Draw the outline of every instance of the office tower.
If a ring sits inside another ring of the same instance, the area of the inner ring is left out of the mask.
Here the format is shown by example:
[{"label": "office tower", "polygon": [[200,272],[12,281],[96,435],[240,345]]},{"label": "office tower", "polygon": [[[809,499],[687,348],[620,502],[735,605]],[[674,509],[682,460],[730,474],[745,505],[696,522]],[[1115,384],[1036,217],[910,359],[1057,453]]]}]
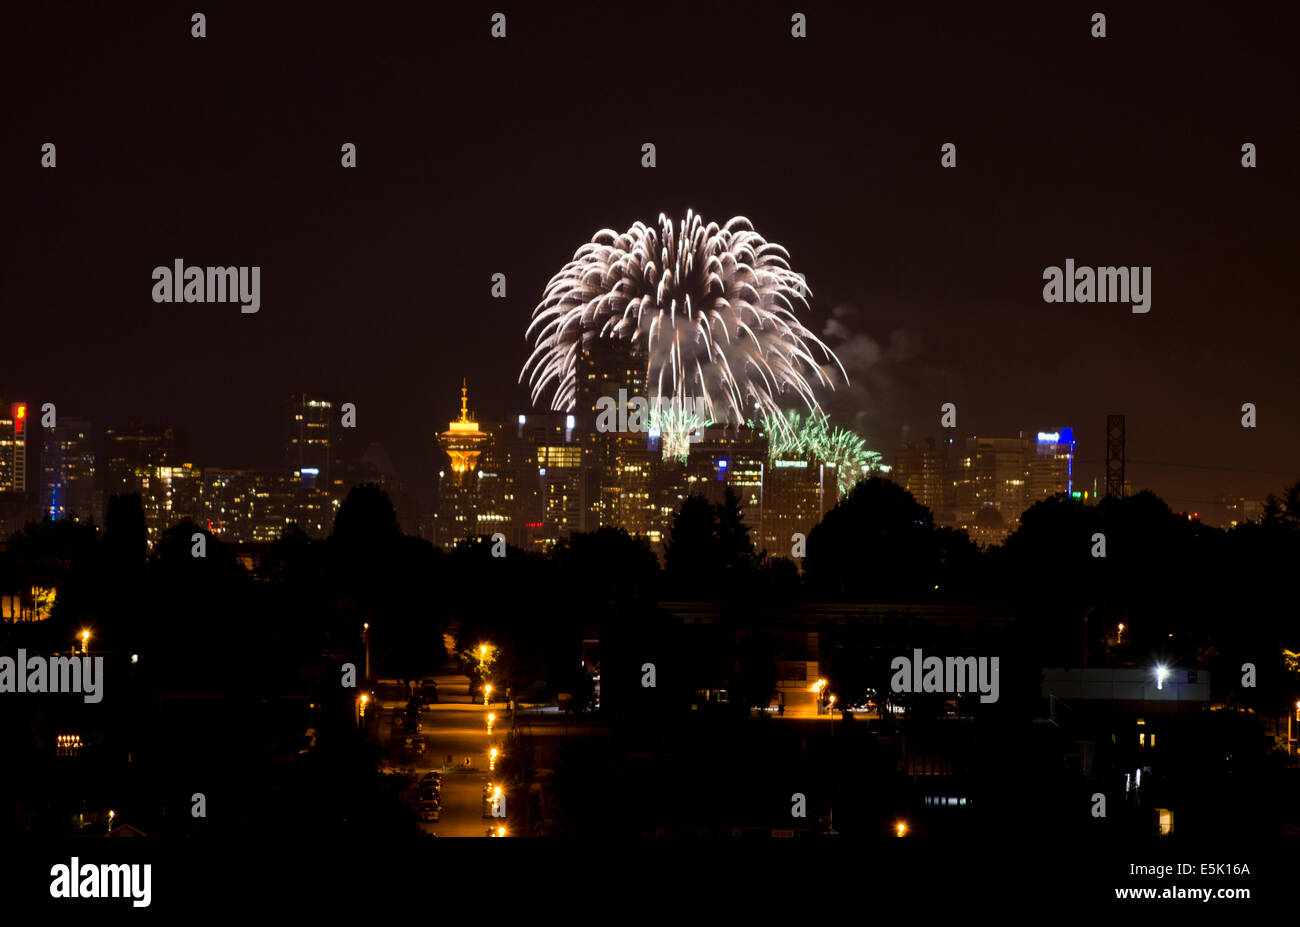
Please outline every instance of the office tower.
[{"label": "office tower", "polygon": [[343,489],[342,485],[335,486],[334,477],[343,478],[343,474],[336,474],[336,435],[343,430],[341,426],[339,403],[318,394],[293,393],[284,404],[284,447],[286,468],[292,472],[297,472],[314,481],[315,486],[333,491]]},{"label": "office tower", "polygon": [[795,533],[806,537],[838,500],[838,483],[835,468],[810,457],[797,458],[780,458],[768,461],[763,478],[763,509],[759,548],[767,551],[770,556],[790,557]]},{"label": "office tower", "polygon": [[135,473],[144,513],[148,543],[152,547],[166,530],[185,520],[203,526],[205,521],[202,488],[202,470],[188,462],[177,466],[164,465],[136,468]]},{"label": "office tower", "polygon": [[227,541],[238,543],[264,543],[276,541],[290,525],[295,525],[310,537],[320,539],[331,533],[336,506],[327,490],[314,486],[314,481],[280,468],[260,469],[205,467],[201,473],[202,515],[198,523]]},{"label": "office tower", "polygon": [[945,477],[944,451],[937,447],[934,439],[927,439],[924,443],[917,441],[909,441],[895,453],[894,470],[891,478],[910,493],[916,501],[937,515],[944,509]]},{"label": "office tower", "polygon": [[583,431],[592,430],[598,402],[602,397],[618,397],[621,389],[627,397],[646,396],[646,357],[639,345],[635,346],[628,342],[606,338],[594,338],[584,344],[578,359],[576,374],[574,412],[577,417],[577,427]]},{"label": "office tower", "polygon": [[1010,534],[1024,509],[1027,496],[1027,458],[1032,449],[1024,438],[991,438],[971,437],[966,439],[964,452],[960,460],[956,500],[957,526],[965,530],[976,543],[982,546],[1000,544]]},{"label": "office tower", "polygon": [[1066,427],[1049,432],[1041,431],[1037,433],[1033,451],[1027,458],[1027,507],[1041,500],[1062,495],[1068,496],[1073,489],[1073,474],[1074,440],[1072,428]]},{"label": "office tower", "polygon": [[576,432],[576,416],[566,413],[528,413],[518,415],[515,426],[503,430],[504,468],[514,476],[511,484],[513,545],[530,550],[547,550],[573,532],[595,529],[588,521],[589,503],[592,483],[584,466],[584,449]]},{"label": "office tower", "polygon": [[41,473],[41,510],[55,520],[68,519],[102,525],[103,517],[101,498],[96,488],[96,463],[91,426],[87,420],[60,418],[55,428],[42,430]]},{"label": "office tower", "polygon": [[0,400],[0,492],[17,493],[26,493],[28,488],[27,470],[28,414],[28,405],[24,402],[5,403]]},{"label": "office tower", "polygon": [[[751,537],[756,549],[761,549],[760,537],[765,503],[765,473],[768,466],[768,439],[761,430],[747,426],[703,428],[698,441],[690,445],[687,461],[671,459],[663,462],[659,507],[660,533],[667,533],[673,515],[688,496],[701,495],[714,504],[722,502],[729,487],[741,502],[742,523],[751,529]],[[657,536],[651,540],[653,548],[661,539]]]},{"label": "office tower", "polygon": [[105,430],[103,449],[104,497],[140,492],[142,477],[154,467],[178,465],[183,462],[184,445],[183,434],[177,429],[166,426],[133,424],[114,426]]},{"label": "office tower", "polygon": [[29,490],[27,451],[30,409],[26,402],[6,402],[0,399],[0,542],[7,540],[10,535],[22,530],[27,523],[40,520],[39,493]]},{"label": "office tower", "polygon": [[1016,438],[967,438],[956,481],[956,513],[958,526],[966,530],[974,541],[982,545],[1000,544],[1018,527],[1021,516],[1030,505],[1047,498],[1070,493],[1074,445],[1072,429],[1064,428],[1051,432],[1039,432],[1033,439],[1022,434]]},{"label": "office tower", "polygon": [[[643,536],[658,544],[661,528],[655,496],[662,457],[644,427],[634,431],[627,427],[637,422],[631,414],[639,401],[648,407],[645,380],[645,355],[639,346],[609,339],[594,339],[582,349],[578,362],[575,423],[584,451],[583,521],[589,530],[607,526],[623,528],[632,534]],[[613,414],[600,415],[599,409],[613,409]]]}]

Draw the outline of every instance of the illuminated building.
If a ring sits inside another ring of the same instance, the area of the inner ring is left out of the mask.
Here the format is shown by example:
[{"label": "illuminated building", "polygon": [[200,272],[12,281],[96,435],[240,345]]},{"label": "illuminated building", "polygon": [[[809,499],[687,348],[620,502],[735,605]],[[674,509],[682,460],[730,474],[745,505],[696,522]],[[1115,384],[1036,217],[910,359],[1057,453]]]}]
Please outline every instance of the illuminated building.
[{"label": "illuminated building", "polygon": [[26,402],[0,403],[0,492],[27,493],[27,451],[29,406]]},{"label": "illuminated building", "polygon": [[167,529],[186,519],[200,525],[204,524],[202,494],[202,470],[188,463],[177,466],[168,465],[138,468],[135,474],[143,508],[148,542],[152,546]]},{"label": "illuminated building", "polygon": [[29,490],[27,467],[27,445],[31,411],[26,402],[7,403],[0,399],[0,542],[21,529],[28,523],[40,520],[39,494]]},{"label": "illuminated building", "polygon": [[956,525],[965,530],[976,543],[984,546],[1002,543],[1018,526],[1020,517],[1029,506],[1040,500],[1069,493],[1071,487],[1074,444],[1072,428],[1051,432],[1039,432],[1034,437],[1000,438],[968,437],[956,477]]},{"label": "illuminated building", "polygon": [[96,463],[90,423],[80,419],[60,419],[56,427],[42,430],[43,444],[41,456],[41,511],[55,520],[67,519],[102,524],[103,516],[100,496],[95,489]]},{"label": "illuminated building", "polygon": [[937,515],[944,507],[945,460],[943,452],[937,448],[932,438],[923,443],[911,440],[896,452],[892,480],[909,492],[917,502],[928,508]]},{"label": "illuminated building", "polygon": [[341,424],[336,424],[336,418],[340,413],[337,402],[316,394],[300,393],[293,394],[285,403],[284,434],[285,463],[288,471],[303,473],[315,477],[315,485],[322,488],[342,490],[342,484],[336,487],[334,481],[337,475],[341,481],[344,474],[335,474],[336,447],[335,432],[342,431]]},{"label": "illuminated building", "polygon": [[326,537],[332,529],[335,507],[329,491],[314,486],[310,475],[305,481],[301,474],[288,473],[282,469],[244,469],[208,467],[202,471],[202,517],[198,523],[225,541],[241,543],[263,543],[277,541],[289,525],[295,524],[311,538]]},{"label": "illuminated building", "polygon": [[770,556],[790,557],[795,532],[806,537],[838,500],[838,480],[833,466],[808,458],[769,460],[764,473],[763,490],[764,505],[761,529],[756,547],[767,550]]},{"label": "illuminated building", "polygon": [[1075,442],[1072,428],[1062,428],[1049,432],[1038,431],[1034,445],[1034,452],[1028,455],[1026,460],[1027,478],[1027,507],[1040,500],[1070,493],[1073,487],[1073,475],[1072,468]]},{"label": "illuminated building", "polygon": [[105,495],[110,496],[139,492],[141,474],[155,467],[180,464],[184,448],[183,436],[177,429],[165,426],[132,424],[111,427],[105,430],[103,466]]},{"label": "illuminated building", "polygon": [[[765,505],[765,476],[768,465],[768,441],[763,431],[745,426],[738,427],[705,427],[698,442],[690,445],[688,458],[684,463],[671,459],[663,464],[663,488],[659,497],[659,515],[664,531],[671,522],[672,517],[689,495],[702,495],[715,505],[723,501],[726,489],[730,488],[740,501],[743,522],[750,530],[756,549],[761,549],[760,537]],[[787,543],[783,553],[789,554]]]},{"label": "illuminated building", "polygon": [[636,399],[646,400],[645,356],[639,345],[599,337],[584,346],[578,362],[575,423],[585,455],[581,465],[584,469],[581,496],[585,509],[581,520],[589,531],[601,527],[620,527],[634,535],[645,536],[655,548],[661,541],[662,521],[655,496],[663,459],[648,431],[597,430],[597,403],[605,397],[623,405],[616,420],[625,423]]},{"label": "illuminated building", "polygon": [[988,438],[972,437],[967,439],[965,452],[961,458],[957,490],[957,517],[960,525],[979,546],[999,544],[1014,530],[1017,520],[1026,507],[1027,489],[1027,457],[1032,452],[1031,443],[1023,438]]},{"label": "illuminated building", "polygon": [[545,551],[575,531],[592,530],[595,526],[588,521],[590,507],[587,503],[593,484],[584,465],[584,449],[575,436],[576,416],[564,413],[519,414],[516,426],[504,429],[502,439],[504,470],[514,476],[511,484],[513,544],[524,549]]},{"label": "illuminated building", "polygon": [[478,462],[492,436],[481,428],[469,412],[467,383],[463,380],[460,414],[439,437],[439,447],[447,454],[449,465],[447,470],[440,471],[437,523],[438,543],[446,549],[454,548],[457,542],[478,536],[479,485]]}]

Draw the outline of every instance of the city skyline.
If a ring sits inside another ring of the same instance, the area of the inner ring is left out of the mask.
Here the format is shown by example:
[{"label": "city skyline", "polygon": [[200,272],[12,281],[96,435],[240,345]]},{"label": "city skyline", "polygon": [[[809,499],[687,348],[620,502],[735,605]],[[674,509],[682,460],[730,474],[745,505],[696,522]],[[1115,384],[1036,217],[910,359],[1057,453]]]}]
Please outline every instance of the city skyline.
[{"label": "city skyline", "polygon": [[582,918],[632,905],[672,856],[673,907],[692,920],[748,921],[735,899],[750,895],[769,924],[779,895],[822,920],[848,903],[906,922],[1171,899],[1241,920],[1240,902],[1286,899],[1300,817],[1300,630],[1293,587],[1300,550],[1300,313],[1294,283],[1300,212],[1300,4],[951,4],[658,3],[273,5],[235,0],[214,7],[31,4],[6,13],[0,201],[4,203],[0,405],[0,839],[13,852],[0,892],[15,911],[47,905],[58,922],[110,908],[278,910],[384,922],[429,906],[481,921],[519,910]]},{"label": "city skyline", "polygon": [[[93,11],[34,22],[27,43],[5,63],[19,87],[38,71],[62,91],[42,108],[16,111],[0,160],[10,214],[5,299],[14,306],[5,335],[25,348],[9,356],[0,389],[93,421],[189,422],[200,427],[194,455],[268,465],[278,462],[278,423],[257,413],[262,397],[313,388],[358,404],[360,432],[385,445],[403,476],[438,469],[429,427],[446,417],[437,400],[469,376],[484,420],[526,411],[516,376],[529,351],[523,332],[548,280],[594,232],[694,209],[710,218],[743,215],[786,248],[814,294],[804,322],[844,360],[851,386],[825,398],[833,417],[882,449],[936,434],[940,405],[955,402],[963,434],[1008,435],[1043,422],[1074,423],[1084,475],[1103,459],[1105,414],[1128,415],[1133,476],[1178,507],[1196,506],[1226,476],[1256,499],[1278,487],[1300,455],[1300,406],[1284,354],[1267,348],[1297,337],[1289,274],[1297,200],[1282,165],[1299,147],[1284,44],[1294,12],[1274,11],[1272,28],[1239,28],[1226,55],[1203,63],[1192,50],[1223,35],[1236,13],[1130,11],[1103,47],[1065,11],[1009,7],[994,11],[841,11],[813,45],[789,41],[788,12],[758,7],[736,40],[774,49],[783,65],[752,77],[757,92],[742,100],[702,84],[668,105],[639,89],[640,119],[621,120],[622,94],[597,94],[594,118],[553,105],[593,69],[618,67],[614,50],[593,50],[591,63],[552,62],[539,50],[580,23],[576,13],[525,17],[517,45],[480,81],[463,85],[479,52],[460,45],[426,57],[416,36],[449,28],[431,12],[414,16],[383,65],[357,70],[315,67],[269,88],[254,78],[225,79],[218,94],[190,72],[195,48],[174,46],[170,18],[141,10],[123,14],[148,56],[114,59],[93,82],[74,52],[125,26]],[[151,302],[151,269],[179,258],[189,263],[263,266],[261,310]],[[1135,316],[1126,306],[1044,303],[1043,268],[1079,262],[1152,267],[1151,311]],[[295,16],[234,8],[222,36],[196,49],[205,68],[302,41]],[[693,144],[725,109],[737,124],[786,124],[719,183],[710,147]],[[359,48],[387,27],[346,13],[318,11],[308,47]],[[106,121],[110,94],[148,80],[158,100]],[[827,86],[817,63],[851,56],[859,80]],[[417,82],[420,94],[428,116],[412,123],[391,88]],[[862,90],[919,72],[905,103]],[[239,117],[270,106],[286,131],[270,135]],[[611,128],[587,149],[567,146],[590,117]],[[693,61],[696,41],[672,30],[666,53]],[[724,25],[722,11],[694,10],[700,36]],[[668,29],[657,17],[635,14],[647,43]],[[39,167],[39,145],[59,142],[59,167]],[[232,128],[223,145],[204,142],[210,119]],[[1240,429],[1241,403],[1257,404],[1258,428]],[[342,143],[358,145],[358,168],[339,168]],[[1258,145],[1259,168],[1241,168],[1242,143]],[[941,145],[957,145],[957,167],[940,167]],[[871,117],[846,123],[835,113],[861,105]],[[640,166],[645,142],[657,144],[656,167]],[[101,218],[93,228],[71,220],[88,208]],[[65,279],[57,270],[71,255],[81,272]],[[506,297],[491,296],[496,273],[506,275]],[[334,103],[324,112],[310,106],[324,92]],[[1172,32],[1154,58],[1143,49]],[[1017,55],[985,55],[1008,43]],[[1074,37],[1041,45],[1043,34]]]}]

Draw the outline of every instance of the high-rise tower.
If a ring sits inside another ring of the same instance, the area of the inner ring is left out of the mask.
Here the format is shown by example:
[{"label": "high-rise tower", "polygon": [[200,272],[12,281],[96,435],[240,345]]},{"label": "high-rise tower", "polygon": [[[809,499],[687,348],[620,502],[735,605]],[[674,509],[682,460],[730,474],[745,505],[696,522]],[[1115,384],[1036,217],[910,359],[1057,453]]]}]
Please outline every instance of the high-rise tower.
[{"label": "high-rise tower", "polygon": [[439,482],[438,523],[438,540],[444,548],[452,548],[457,542],[477,535],[478,483],[478,460],[492,436],[482,430],[469,411],[467,382],[463,380],[461,392],[461,408],[459,417],[449,423],[448,429],[439,435],[439,445],[449,458],[450,469]]}]

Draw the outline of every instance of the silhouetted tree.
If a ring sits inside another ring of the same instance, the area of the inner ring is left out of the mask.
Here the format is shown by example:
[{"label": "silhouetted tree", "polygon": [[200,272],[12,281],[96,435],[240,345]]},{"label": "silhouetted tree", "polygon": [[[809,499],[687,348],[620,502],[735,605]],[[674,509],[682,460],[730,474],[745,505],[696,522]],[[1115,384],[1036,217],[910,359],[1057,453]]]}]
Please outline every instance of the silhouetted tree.
[{"label": "silhouetted tree", "polygon": [[809,534],[804,565],[805,579],[820,596],[844,600],[887,602],[924,602],[952,595],[953,564],[973,558],[976,554],[962,533],[936,530],[931,512],[917,502],[906,490],[891,481],[875,478],[857,483],[848,496],[840,501]]}]

